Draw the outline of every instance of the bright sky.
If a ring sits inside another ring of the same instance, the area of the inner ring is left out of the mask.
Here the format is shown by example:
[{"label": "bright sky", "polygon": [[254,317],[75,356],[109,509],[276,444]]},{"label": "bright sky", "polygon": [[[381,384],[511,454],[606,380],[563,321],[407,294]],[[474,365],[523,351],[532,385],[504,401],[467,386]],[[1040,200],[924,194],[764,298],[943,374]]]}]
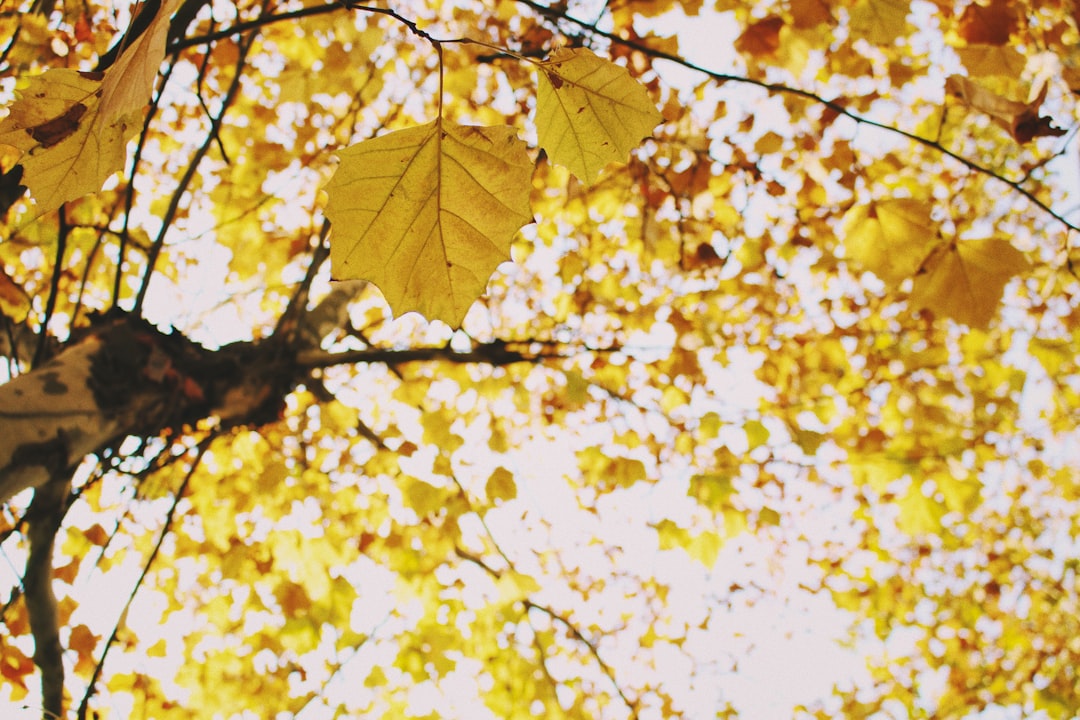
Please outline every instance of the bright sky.
[{"label": "bright sky", "polygon": [[[511,556],[520,551],[523,572],[532,570],[542,582],[543,568],[529,568],[527,548],[549,544],[589,561],[589,538],[599,537],[622,548],[619,569],[668,583],[671,627],[690,626],[682,654],[672,649],[664,665],[665,681],[692,718],[712,717],[726,701],[753,720],[791,718],[793,706],[829,697],[833,684],[857,685],[865,680],[864,653],[881,651],[869,642],[851,649],[840,645],[852,620],[823,594],[813,594],[800,586],[815,587],[821,577],[811,569],[806,546],[778,546],[774,537],[745,535],[726,542],[714,566],[706,568],[680,550],[660,551],[652,533],[642,533],[641,518],[692,519],[694,510],[686,495],[689,474],[677,467],[655,484],[611,495],[597,515],[578,510],[572,487],[578,468],[575,456],[564,452],[556,438],[536,438],[513,454],[519,497],[485,516],[491,531]],[[147,309],[153,320],[171,324],[202,323],[201,341],[216,344],[234,340],[238,329],[249,327],[242,302],[222,303],[226,261],[210,233],[191,244],[191,255],[201,257],[199,293],[156,282]],[[406,608],[394,619],[393,576],[364,559],[343,573],[364,591],[353,612],[354,629],[379,638],[407,625],[418,607]],[[119,588],[130,588],[140,569],[134,554],[129,562],[107,573],[84,569],[74,587],[81,604],[70,623],[86,622],[96,633],[107,634],[117,620]],[[819,487],[792,487],[787,500],[776,502],[776,509],[805,536],[845,540],[835,527],[853,510]],[[687,59],[713,69],[734,68],[733,47],[738,31],[726,16],[705,14],[680,35],[680,50]],[[713,386],[723,391],[696,409],[738,416],[756,409],[762,388],[754,378],[754,358],[733,353],[732,366],[715,374]],[[392,643],[369,642],[324,689],[327,697],[355,697],[372,667],[393,662]],[[451,716],[477,718],[488,716],[476,707],[470,672],[465,672],[460,685],[447,681],[442,695],[423,685],[412,700],[416,711],[452,708]],[[157,632],[139,618],[157,619],[163,599],[146,592],[140,600],[142,611],[126,619],[136,634]],[[652,670],[638,666],[627,652],[605,655],[619,677],[631,681]],[[6,691],[0,689],[0,717],[36,717],[34,693],[24,702],[3,704]],[[0,584],[13,584],[24,558],[6,554],[0,565]],[[620,612],[620,597],[613,591],[601,604],[580,608],[580,614]],[[165,659],[148,659],[136,669],[165,676],[174,670]],[[492,459],[480,455],[468,458],[480,482],[492,471]],[[700,80],[666,67],[663,77],[673,85]],[[660,335],[640,337],[642,347],[661,347],[671,339]],[[747,442],[740,428],[726,428],[733,450]],[[731,586],[750,587],[765,584],[750,603]],[[118,653],[109,670],[124,673]],[[302,718],[322,718],[315,704]],[[143,509],[148,517],[160,512],[160,506]],[[730,607],[722,606],[716,598],[730,598]],[[126,716],[126,708],[115,707],[118,718]],[[556,578],[547,592],[558,593]],[[528,522],[522,522],[523,508],[529,510]],[[183,625],[183,611],[173,619]]]}]

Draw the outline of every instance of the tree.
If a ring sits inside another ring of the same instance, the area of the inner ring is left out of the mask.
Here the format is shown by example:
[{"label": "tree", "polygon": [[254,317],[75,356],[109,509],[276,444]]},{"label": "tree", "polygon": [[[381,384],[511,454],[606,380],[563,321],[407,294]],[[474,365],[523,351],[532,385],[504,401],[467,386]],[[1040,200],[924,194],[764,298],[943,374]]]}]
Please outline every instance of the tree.
[{"label": "tree", "polygon": [[1067,4],[794,0],[773,3],[535,2],[381,4],[148,0],[141,4],[26,2],[2,8],[0,176],[0,342],[8,377],[0,387],[2,548],[14,571],[2,604],[0,701],[43,708],[44,716],[239,716],[696,717],[738,714],[722,682],[759,654],[731,626],[748,608],[823,604],[847,621],[844,639],[866,667],[795,711],[802,716],[964,717],[984,709],[1062,719],[1080,714],[1077,425],[1080,397],[1075,149],[1078,17]]}]

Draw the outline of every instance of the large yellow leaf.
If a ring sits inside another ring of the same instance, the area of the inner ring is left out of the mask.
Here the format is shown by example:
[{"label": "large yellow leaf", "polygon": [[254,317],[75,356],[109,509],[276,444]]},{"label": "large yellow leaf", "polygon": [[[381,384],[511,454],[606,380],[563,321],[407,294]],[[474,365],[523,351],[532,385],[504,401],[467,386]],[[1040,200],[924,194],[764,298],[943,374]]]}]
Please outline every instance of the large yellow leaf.
[{"label": "large yellow leaf", "polygon": [[937,314],[950,317],[973,327],[986,328],[994,315],[1005,285],[1011,277],[1027,269],[1029,264],[1025,256],[1007,241],[998,239],[984,239],[954,242],[937,248],[926,261],[922,273],[915,278],[911,299],[912,306],[929,308]]},{"label": "large yellow leaf", "polygon": [[916,273],[932,249],[940,240],[930,216],[930,205],[926,202],[907,198],[887,200],[854,207],[844,218],[844,243],[847,256],[894,288],[903,281]]},{"label": "large yellow leaf", "polygon": [[0,143],[12,146],[22,152],[20,163],[24,169],[22,182],[28,187],[36,202],[38,215],[49,212],[65,202],[99,190],[106,179],[124,165],[126,140],[137,130],[136,115],[128,113],[105,123],[100,118],[102,74],[55,68],[32,78],[11,107],[9,115],[0,122]]},{"label": "large yellow leaf", "polygon": [[398,131],[346,148],[339,153],[341,164],[325,188],[329,197],[326,213],[334,228],[331,244],[332,275],[336,279],[366,279],[378,286],[397,315],[412,310],[459,327],[469,307],[482,294],[493,270],[509,257],[510,242],[517,230],[531,221],[529,201],[532,167],[524,142],[517,137],[513,128],[460,126],[439,120],[417,127]]},{"label": "large yellow leaf", "polygon": [[148,28],[104,73],[55,68],[30,79],[0,125],[0,143],[12,146],[22,152],[23,181],[36,201],[36,215],[44,214],[71,200],[99,190],[110,175],[123,168],[126,157],[126,141],[138,130],[138,117],[150,100],[155,79],[164,54],[169,17],[181,0],[167,0]]},{"label": "large yellow leaf", "polygon": [[625,162],[631,150],[650,134],[662,118],[643,86],[633,79],[625,69],[583,48],[567,49],[556,50],[539,68],[536,121],[539,144],[555,162],[564,166],[586,183],[592,183],[608,163],[615,161]]}]

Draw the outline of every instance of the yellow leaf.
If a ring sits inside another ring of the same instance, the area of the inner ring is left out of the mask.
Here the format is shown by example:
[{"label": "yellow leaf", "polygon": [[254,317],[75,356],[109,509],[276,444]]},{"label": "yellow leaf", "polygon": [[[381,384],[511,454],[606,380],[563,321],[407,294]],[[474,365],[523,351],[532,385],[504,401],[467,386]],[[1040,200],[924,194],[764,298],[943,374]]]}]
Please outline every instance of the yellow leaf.
[{"label": "yellow leaf", "polygon": [[516,484],[512,474],[506,469],[500,466],[496,468],[486,482],[485,491],[488,497],[492,502],[513,500],[517,495]]},{"label": "yellow leaf", "polygon": [[760,511],[758,517],[759,524],[765,526],[777,526],[780,524],[781,516],[776,510],[768,507],[763,507]]},{"label": "yellow leaf", "polygon": [[905,0],[860,0],[850,11],[850,27],[855,36],[864,38],[873,44],[882,45],[892,45],[898,37],[907,33],[908,25],[906,18],[910,10],[909,3]]},{"label": "yellow leaf", "polygon": [[911,464],[902,460],[888,457],[880,454],[851,457],[849,464],[854,482],[858,485],[867,484],[877,493],[882,493],[886,492],[890,484],[916,469]]},{"label": "yellow leaf", "polygon": [[343,433],[356,428],[359,421],[359,412],[354,408],[350,407],[335,399],[321,406],[320,416],[324,427],[336,433]]},{"label": "yellow leaf", "polygon": [[289,580],[283,580],[274,588],[274,595],[280,606],[285,617],[292,618],[304,615],[311,607],[311,599],[304,587]]},{"label": "yellow leaf", "polygon": [[591,184],[609,162],[626,162],[630,152],[663,120],[644,87],[630,76],[627,70],[583,48],[557,50],[539,66],[536,121],[539,143],[553,161],[566,167],[582,181]]},{"label": "yellow leaf", "polygon": [[944,498],[946,508],[951,511],[968,514],[978,505],[980,498],[981,484],[977,477],[966,477],[962,479],[955,478],[952,473],[946,472],[936,476],[935,481]]},{"label": "yellow leaf", "polygon": [[657,534],[660,550],[668,550],[678,548],[685,548],[690,543],[691,539],[690,534],[684,529],[678,526],[674,521],[665,518],[654,525]]},{"label": "yellow leaf", "polygon": [[760,421],[752,420],[746,423],[743,428],[747,438],[749,449],[752,450],[766,443],[770,435],[768,430]]},{"label": "yellow leaf", "polygon": [[54,68],[41,75],[31,78],[10,108],[10,114],[0,122],[0,143],[14,147],[22,153],[19,161],[24,170],[22,181],[29,189],[37,204],[37,216],[51,211],[66,202],[99,190],[107,178],[125,165],[125,142],[137,130],[136,115],[128,114],[105,120],[99,113],[102,90],[101,73],[80,72],[65,68]]},{"label": "yellow leaf", "polygon": [[387,684],[388,680],[381,666],[375,665],[370,672],[364,682],[365,687],[374,688]]},{"label": "yellow leaf", "polygon": [[68,201],[99,190],[110,175],[123,168],[126,157],[126,142],[138,129],[138,117],[151,98],[154,82],[164,55],[170,16],[183,0],[167,0],[147,28],[104,73],[80,72],[66,68],[54,68],[31,80],[0,126],[0,143],[8,144],[22,151],[23,181],[37,202],[37,214],[44,214]]},{"label": "yellow leaf", "polygon": [[0,311],[19,321],[25,318],[31,306],[31,298],[21,286],[0,266]]},{"label": "yellow leaf", "polygon": [[1018,80],[1026,67],[1026,57],[1014,47],[1007,45],[1003,46],[989,45],[971,45],[967,47],[956,49],[957,54],[970,76],[1003,76]]},{"label": "yellow leaf", "polygon": [[899,500],[900,513],[897,522],[900,530],[911,535],[932,534],[939,532],[941,528],[941,519],[946,509],[938,502],[928,497],[923,493],[919,484],[912,482],[907,494]]},{"label": "yellow leaf", "polygon": [[724,533],[729,538],[736,536],[746,531],[748,524],[745,511],[733,507],[724,509],[723,513]]},{"label": "yellow leaf", "polygon": [[1033,338],[1028,341],[1028,353],[1038,360],[1050,377],[1057,377],[1061,371],[1063,366],[1073,361],[1076,357],[1075,350],[1069,342]]},{"label": "yellow leaf", "polygon": [[994,315],[1005,286],[1011,277],[1027,269],[1029,264],[1025,256],[1006,240],[984,239],[956,242],[940,247],[925,261],[922,273],[916,277],[911,295],[911,302],[914,307],[929,308],[938,315],[947,316],[976,328],[986,328]]},{"label": "yellow leaf", "polygon": [[803,453],[809,456],[815,455],[818,449],[824,441],[828,439],[827,435],[813,431],[801,429],[796,429],[793,434],[793,439]]},{"label": "yellow leaf", "polygon": [[930,216],[930,203],[906,198],[887,200],[854,207],[844,218],[844,243],[847,255],[863,267],[872,272],[893,288],[917,272],[935,244],[941,242]]},{"label": "yellow leaf", "polygon": [[415,478],[406,478],[405,497],[408,504],[419,516],[423,517],[440,509],[444,504],[447,493],[442,489]]},{"label": "yellow leaf", "polygon": [[699,561],[706,567],[712,567],[715,563],[722,545],[722,539],[716,531],[706,530],[695,536],[690,542],[686,549],[689,556]]},{"label": "yellow leaf", "polygon": [[326,187],[329,198],[325,213],[335,228],[331,243],[332,274],[335,279],[368,279],[380,288],[395,314],[414,310],[458,328],[471,304],[481,295],[492,272],[502,262],[510,259],[509,249],[515,231],[531,221],[529,202],[532,164],[513,128],[461,126],[439,120],[422,126],[401,130],[340,150],[341,164]]},{"label": "yellow leaf", "polygon": [[714,511],[718,511],[731,506],[729,499],[736,491],[729,476],[716,474],[699,474],[691,477],[687,495],[696,499],[702,505]]},{"label": "yellow leaf", "polygon": [[607,468],[608,478],[616,487],[629,487],[639,481],[645,480],[647,476],[644,463],[639,460],[621,457],[612,460]]},{"label": "yellow leaf", "polygon": [[421,422],[423,429],[423,441],[437,446],[446,453],[452,453],[464,444],[463,438],[451,430],[454,417],[454,413],[446,407],[436,411],[426,412],[421,416]]},{"label": "yellow leaf", "polygon": [[503,573],[496,583],[501,599],[505,602],[515,602],[526,598],[530,595],[537,593],[541,589],[539,584],[533,577],[514,571]]}]

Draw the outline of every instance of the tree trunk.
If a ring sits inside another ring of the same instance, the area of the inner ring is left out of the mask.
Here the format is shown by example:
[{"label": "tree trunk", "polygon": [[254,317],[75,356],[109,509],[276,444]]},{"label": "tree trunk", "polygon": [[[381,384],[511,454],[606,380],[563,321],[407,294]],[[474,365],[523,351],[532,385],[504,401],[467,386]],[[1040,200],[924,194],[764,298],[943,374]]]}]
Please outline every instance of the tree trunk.
[{"label": "tree trunk", "polygon": [[277,418],[288,390],[307,372],[295,363],[295,354],[273,339],[258,343],[237,343],[211,351],[177,334],[164,334],[140,318],[112,312],[97,321],[47,363],[0,386],[0,504],[27,488],[40,486],[78,464],[84,456],[107,449],[130,435],[149,438],[169,429],[179,431],[201,419],[215,417],[224,425],[259,424]]}]

